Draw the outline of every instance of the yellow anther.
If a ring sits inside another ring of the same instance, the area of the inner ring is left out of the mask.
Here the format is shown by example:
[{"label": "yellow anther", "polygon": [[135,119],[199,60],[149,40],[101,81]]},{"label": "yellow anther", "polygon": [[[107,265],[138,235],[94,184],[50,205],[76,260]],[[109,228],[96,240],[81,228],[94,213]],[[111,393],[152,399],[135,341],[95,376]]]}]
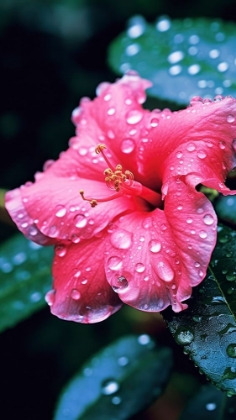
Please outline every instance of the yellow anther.
[{"label": "yellow anther", "polygon": [[[111,199],[118,198],[121,188],[126,189],[126,190],[132,187],[134,180],[133,173],[127,170],[124,172],[121,164],[117,164],[116,167],[113,167],[104,153],[103,150],[106,149],[106,145],[100,144],[94,149],[97,154],[101,153],[104,159],[109,167],[105,169],[104,173],[105,177],[105,182],[108,188],[115,191],[119,194],[114,194],[109,198]],[[85,198],[84,195],[84,190],[80,190],[80,194],[83,200],[90,203],[91,207],[95,207],[99,202],[104,202],[110,199],[101,199]]]},{"label": "yellow anther", "polygon": [[103,144],[99,144],[95,149],[96,154],[98,154],[102,152],[102,150],[106,149],[106,146]]},{"label": "yellow anther", "polygon": [[79,191],[81,196],[84,201],[88,201],[90,203],[91,207],[94,207],[98,204],[96,200],[95,199],[85,198],[84,195],[84,190],[81,190]]}]

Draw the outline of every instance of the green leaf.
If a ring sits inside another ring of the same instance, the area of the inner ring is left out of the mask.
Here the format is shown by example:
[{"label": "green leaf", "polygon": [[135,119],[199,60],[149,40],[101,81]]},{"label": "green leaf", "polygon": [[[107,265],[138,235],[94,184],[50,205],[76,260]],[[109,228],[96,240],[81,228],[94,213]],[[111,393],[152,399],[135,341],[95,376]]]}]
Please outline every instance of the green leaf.
[{"label": "green leaf", "polygon": [[33,313],[45,304],[44,294],[51,288],[51,274],[52,248],[42,247],[34,243],[29,241],[19,234],[10,239],[0,247],[0,332],[9,327],[13,326]]},{"label": "green leaf", "polygon": [[195,395],[193,399],[191,399],[182,413],[179,420],[200,420],[234,420],[236,411],[236,397],[227,398],[226,394],[219,391],[212,385],[203,386],[199,393]]},{"label": "green leaf", "polygon": [[147,91],[150,95],[182,104],[187,104],[192,96],[213,97],[218,94],[231,95],[236,95],[236,62],[234,57],[236,33],[236,24],[219,20],[209,20],[204,18],[177,20],[172,20],[165,16],[159,18],[155,24],[149,24],[139,15],[130,20],[127,31],[118,36],[112,43],[109,50],[108,58],[110,66],[117,72],[122,74],[131,69],[137,71],[143,77],[153,81],[153,86]]},{"label": "green leaf", "polygon": [[126,419],[143,409],[161,394],[162,390],[168,379],[172,365],[172,354],[170,348],[156,348],[153,342],[148,335],[142,335],[138,337],[130,336],[120,339],[111,345],[104,349],[88,362],[75,377],[71,380],[62,393],[59,401],[54,420],[119,420]]},{"label": "green leaf", "polygon": [[168,322],[168,325],[177,343],[183,346],[184,351],[194,362],[200,368],[200,372],[204,373],[219,389],[227,391],[228,396],[236,394],[236,232],[226,227],[219,227],[218,241],[211,260],[207,277],[199,287],[193,289],[192,298],[188,300],[189,308],[179,314],[175,314],[171,311],[167,310],[163,312],[163,315]]},{"label": "green leaf", "polygon": [[222,221],[225,221],[230,223],[234,225],[236,225],[236,196],[227,196],[220,195],[220,197],[216,200],[215,205],[215,209],[217,213],[217,214]]}]

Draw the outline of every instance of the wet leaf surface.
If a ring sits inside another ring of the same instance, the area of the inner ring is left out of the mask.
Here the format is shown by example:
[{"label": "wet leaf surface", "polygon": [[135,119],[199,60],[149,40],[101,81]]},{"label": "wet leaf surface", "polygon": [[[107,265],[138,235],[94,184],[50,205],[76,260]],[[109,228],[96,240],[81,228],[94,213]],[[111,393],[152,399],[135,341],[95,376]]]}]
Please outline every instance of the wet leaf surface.
[{"label": "wet leaf surface", "polygon": [[172,365],[172,354],[170,349],[165,347],[158,349],[148,335],[145,334],[138,337],[134,336],[130,336],[120,339],[104,349],[85,364],[75,377],[71,380],[62,393],[55,414],[54,420],[120,420],[129,418],[146,407],[161,394],[164,387],[169,378]]},{"label": "wet leaf surface", "polygon": [[208,97],[212,98],[216,95],[236,95],[236,82],[235,78],[236,62],[232,54],[235,48],[236,24],[219,20],[210,20],[203,18],[193,19],[173,20],[165,16],[159,18],[155,24],[149,24],[140,15],[130,20],[127,31],[118,36],[111,44],[108,57],[110,65],[116,72],[122,74],[131,69],[138,71],[141,76],[153,81],[153,87],[148,90],[150,95],[182,104],[187,104],[192,96]]},{"label": "wet leaf surface", "polygon": [[5,242],[0,248],[0,332],[7,328],[13,326],[33,313],[45,305],[45,301],[44,297],[46,292],[51,288],[52,277],[51,276],[51,265],[53,250],[51,247],[42,247],[34,243],[29,241],[19,234]]},{"label": "wet leaf surface", "polygon": [[223,221],[228,222],[234,225],[236,225],[236,196],[230,196],[226,197],[222,195],[217,199],[217,200],[215,204],[215,209],[219,218]]},{"label": "wet leaf surface", "polygon": [[199,368],[200,372],[205,374],[219,389],[226,391],[229,396],[236,394],[236,232],[226,227],[220,226],[218,234],[218,241],[212,257],[207,276],[201,285],[193,290],[192,298],[188,300],[189,308],[179,314],[175,314],[169,310],[163,312],[164,318],[168,321],[168,325],[177,343],[182,346],[184,353],[189,355],[189,356]]},{"label": "wet leaf surface", "polygon": [[236,397],[228,398],[226,394],[218,390],[212,385],[203,386],[201,390],[190,400],[186,407],[183,411],[181,415],[180,420],[200,420],[234,420],[236,415]]}]

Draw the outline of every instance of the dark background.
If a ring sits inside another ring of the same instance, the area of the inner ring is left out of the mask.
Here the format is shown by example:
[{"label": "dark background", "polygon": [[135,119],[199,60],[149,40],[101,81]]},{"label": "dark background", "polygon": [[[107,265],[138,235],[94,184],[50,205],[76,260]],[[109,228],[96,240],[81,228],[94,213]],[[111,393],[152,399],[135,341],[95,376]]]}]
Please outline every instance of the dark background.
[{"label": "dark background", "polygon": [[[60,151],[67,148],[68,140],[74,133],[74,128],[70,120],[71,113],[83,96],[94,97],[96,86],[103,81],[113,81],[117,76],[110,71],[107,64],[107,49],[112,39],[125,29],[127,20],[134,15],[141,14],[150,22],[155,21],[157,17],[164,14],[174,18],[197,17],[204,16],[236,21],[236,4],[234,0],[197,1],[131,0],[66,0],[57,1],[49,0],[0,0],[0,90],[1,94],[0,109],[0,172],[1,188],[12,189],[33,178],[35,172],[42,169],[43,163],[48,159],[56,159]],[[145,413],[145,419],[163,419],[164,414],[170,420],[177,419],[180,408],[188,398],[190,391],[204,381],[195,371],[192,365],[173,342],[160,317],[145,314],[126,308],[101,324],[86,326],[61,321],[50,315],[48,307],[0,336],[0,370],[1,374],[0,401],[0,419],[50,420],[58,394],[66,382],[88,357],[103,346],[125,333],[151,333],[162,343],[170,345],[174,348],[176,360],[176,371],[166,394],[160,402]],[[15,233],[14,228],[0,224],[0,241]],[[163,412],[163,405],[169,405],[168,411]],[[178,388],[174,386],[178,378]]]}]

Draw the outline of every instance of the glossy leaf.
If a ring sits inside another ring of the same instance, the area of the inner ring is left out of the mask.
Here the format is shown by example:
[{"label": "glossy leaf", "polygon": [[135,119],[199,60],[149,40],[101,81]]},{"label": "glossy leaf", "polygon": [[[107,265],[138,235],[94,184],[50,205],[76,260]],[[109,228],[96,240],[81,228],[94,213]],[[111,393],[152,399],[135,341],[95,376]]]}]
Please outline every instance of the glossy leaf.
[{"label": "glossy leaf", "polygon": [[189,402],[182,413],[180,420],[200,420],[234,420],[236,413],[236,397],[228,398],[226,394],[218,390],[212,385],[203,386],[199,393],[194,396]]},{"label": "glossy leaf", "polygon": [[188,300],[189,308],[181,313],[177,314],[167,310],[163,312],[163,314],[168,323],[171,332],[174,336],[176,342],[182,346],[185,354],[189,354],[189,356],[200,369],[219,389],[227,391],[228,395],[232,395],[236,394],[236,232],[226,227],[219,227],[218,242],[212,257],[207,276],[201,285],[193,290],[192,298]]},{"label": "glossy leaf", "polygon": [[10,239],[0,247],[0,331],[15,325],[20,321],[26,318],[39,309],[45,304],[44,294],[51,288],[52,279],[51,274],[52,248],[42,247],[25,239],[22,235],[19,234]]},{"label": "glossy leaf", "polygon": [[156,348],[153,342],[148,335],[142,335],[138,337],[130,336],[120,339],[108,347],[103,350],[87,363],[70,382],[63,391],[59,401],[54,420],[110,420],[114,419],[118,420],[127,419],[147,406],[156,398],[160,395],[168,379],[172,365],[172,356],[170,348]]},{"label": "glossy leaf", "polygon": [[138,71],[141,76],[153,81],[153,87],[148,90],[150,95],[182,104],[187,104],[192,96],[213,97],[218,94],[231,95],[236,95],[236,63],[234,55],[235,47],[236,27],[235,23],[223,22],[219,20],[210,20],[203,18],[194,19],[174,20],[164,16],[159,18],[155,24],[149,24],[139,15],[130,20],[127,31],[116,38],[111,44],[108,57],[110,65],[115,71],[122,74],[131,69]]}]

